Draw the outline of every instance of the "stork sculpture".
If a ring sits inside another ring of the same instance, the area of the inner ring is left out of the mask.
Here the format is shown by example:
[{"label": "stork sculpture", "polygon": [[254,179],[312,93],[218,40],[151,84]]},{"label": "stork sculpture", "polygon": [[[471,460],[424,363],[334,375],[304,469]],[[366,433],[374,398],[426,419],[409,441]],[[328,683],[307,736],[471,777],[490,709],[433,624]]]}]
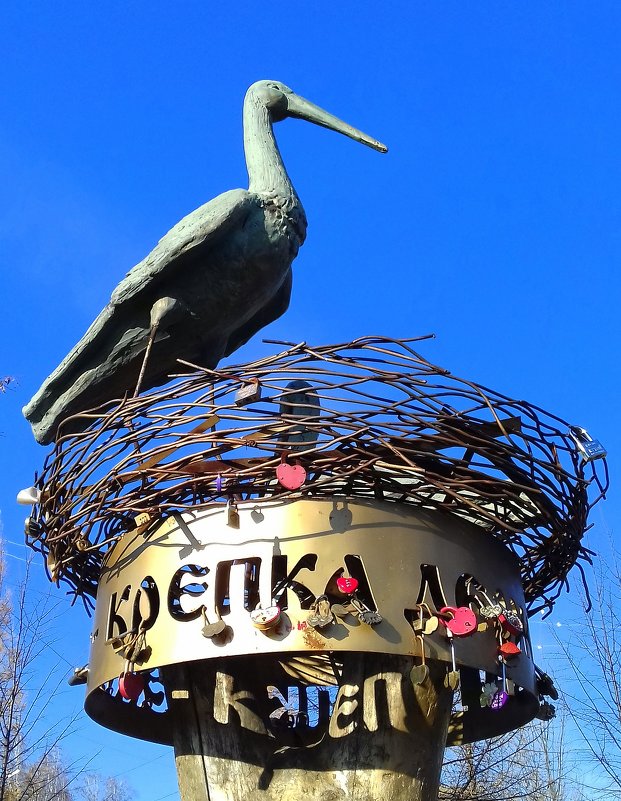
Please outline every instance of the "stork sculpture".
[{"label": "stork sculpture", "polygon": [[[110,301],[70,353],[54,371],[23,410],[39,443],[46,444],[55,440],[60,423],[75,414],[147,388],[166,383],[171,373],[178,372],[178,357],[211,368],[247,341],[253,334],[283,314],[288,307],[292,283],[291,264],[305,238],[307,224],[304,210],[287,174],[273,134],[272,123],[294,116],[333,130],[384,153],[387,147],[299,96],[280,82],[260,81],[250,87],[243,102],[244,145],[250,188],[227,191],[186,216],[162,238],[153,251],[130,271],[113,292]],[[77,427],[69,420],[68,431]]]}]

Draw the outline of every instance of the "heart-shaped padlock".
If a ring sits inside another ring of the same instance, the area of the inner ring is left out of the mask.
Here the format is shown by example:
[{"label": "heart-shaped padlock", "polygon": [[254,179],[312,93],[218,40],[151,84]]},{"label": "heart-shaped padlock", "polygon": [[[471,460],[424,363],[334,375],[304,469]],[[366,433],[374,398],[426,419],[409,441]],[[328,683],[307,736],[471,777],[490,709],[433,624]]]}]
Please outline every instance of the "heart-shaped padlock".
[{"label": "heart-shaped padlock", "polygon": [[227,626],[218,613],[217,618],[213,623],[208,620],[206,607],[202,606],[202,614],[204,625],[201,632],[204,637],[209,638],[217,637],[219,635],[223,633]]},{"label": "heart-shaped padlock", "polygon": [[440,618],[444,624],[454,636],[467,636],[473,633],[477,630],[476,614],[469,607],[447,607],[440,609],[440,615],[451,615],[449,619]]},{"label": "heart-shaped padlock", "polygon": [[414,686],[422,685],[429,676],[429,668],[426,663],[424,639],[422,635],[419,634],[415,636],[420,648],[420,652],[421,664],[413,667],[410,672],[410,680]]},{"label": "heart-shaped padlock", "polygon": [[355,592],[358,587],[358,580],[352,577],[348,577],[340,576],[336,581],[337,587],[339,592],[345,595],[350,595]]},{"label": "heart-shaped padlock", "polygon": [[489,707],[491,704],[493,698],[498,690],[498,687],[495,682],[488,682],[483,685],[482,690],[479,701],[482,708]]},{"label": "heart-shaped padlock", "polygon": [[127,700],[136,701],[144,690],[144,678],[139,674],[125,670],[119,678],[119,692],[121,696]]},{"label": "heart-shaped padlock", "polygon": [[276,476],[278,481],[284,488],[292,491],[300,488],[304,483],[306,479],[306,471],[300,463],[290,464],[286,461],[286,454],[283,454],[281,462],[278,466],[276,472]]},{"label": "heart-shaped padlock", "polygon": [[512,642],[506,642],[499,646],[498,651],[501,656],[505,659],[509,659],[518,656],[521,652],[520,648]]},{"label": "heart-shaped padlock", "polygon": [[410,673],[410,679],[413,685],[417,686],[423,684],[429,676],[429,668],[425,663],[412,667]]}]

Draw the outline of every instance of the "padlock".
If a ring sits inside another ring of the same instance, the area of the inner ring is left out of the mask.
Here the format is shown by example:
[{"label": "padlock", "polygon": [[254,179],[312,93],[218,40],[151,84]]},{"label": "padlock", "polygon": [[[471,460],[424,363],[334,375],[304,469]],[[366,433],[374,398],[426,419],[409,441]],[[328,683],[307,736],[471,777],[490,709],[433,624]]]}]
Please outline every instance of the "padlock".
[{"label": "padlock", "polygon": [[498,689],[494,695],[491,700],[490,707],[492,710],[497,711],[503,707],[506,703],[509,697],[507,692],[502,689]]},{"label": "padlock", "polygon": [[258,379],[255,378],[241,387],[235,394],[235,402],[236,406],[244,406],[250,403],[257,401],[261,398],[261,386]]},{"label": "padlock", "polygon": [[536,674],[537,680],[536,685],[537,691],[539,696],[548,696],[554,700],[558,700],[559,694],[555,686],[551,677],[536,667]]},{"label": "padlock", "polygon": [[480,705],[483,708],[491,706],[492,701],[498,690],[498,685],[494,682],[488,682],[483,685],[480,697],[479,699]]},{"label": "padlock", "polygon": [[210,639],[219,635],[226,629],[226,625],[222,619],[218,611],[216,609],[217,620],[212,623],[208,620],[206,607],[204,605],[201,610],[204,624],[201,632],[204,637]]},{"label": "padlock", "polygon": [[31,515],[25,519],[24,524],[24,532],[26,537],[32,539],[38,539],[42,536],[43,532],[43,528],[40,522],[36,521]]},{"label": "padlock", "polygon": [[447,635],[449,639],[451,655],[451,670],[447,671],[444,683],[445,687],[454,691],[458,689],[460,682],[460,671],[457,669],[453,635],[449,628],[447,630]]},{"label": "padlock", "polygon": [[230,498],[227,502],[227,525],[233,528],[239,529],[240,525],[240,518],[236,503]]},{"label": "padlock", "polygon": [[520,618],[516,613],[506,609],[502,609],[501,613],[498,616],[498,620],[503,630],[516,637],[522,635],[524,631],[524,627]]},{"label": "padlock", "polygon": [[499,604],[495,604],[491,603],[483,606],[480,609],[481,616],[487,619],[496,619],[502,613],[503,607]]},{"label": "padlock", "polygon": [[575,443],[582,458],[586,463],[597,459],[606,457],[607,452],[598,440],[593,439],[584,428],[576,426],[570,426],[570,435]]},{"label": "padlock", "polygon": [[277,466],[276,476],[279,483],[286,489],[293,491],[299,489],[304,483],[306,479],[306,472],[303,466],[299,462],[292,464],[287,463],[287,454],[285,451],[281,456],[281,463]]},{"label": "padlock", "polygon": [[434,633],[438,629],[439,623],[439,619],[437,615],[433,615],[429,607],[426,603],[418,604],[419,613],[419,617],[412,621],[412,626],[415,632],[427,635]]},{"label": "padlock", "polygon": [[508,699],[506,672],[506,667],[505,660],[501,657],[498,658],[502,667],[502,687],[498,689],[494,694],[489,705],[492,710],[497,711],[503,707],[507,703]]},{"label": "padlock", "polygon": [[119,692],[122,697],[127,700],[136,701],[144,690],[144,680],[141,674],[135,673],[130,670],[130,661],[126,660],[124,669],[119,678]]},{"label": "padlock", "polygon": [[312,628],[324,628],[334,622],[334,615],[327,595],[321,595],[316,599],[311,608],[311,612],[306,621]]},{"label": "padlock", "polygon": [[23,505],[35,505],[41,502],[41,492],[37,487],[32,486],[25,489],[21,489],[17,495],[17,503]]},{"label": "padlock", "polygon": [[371,626],[377,625],[383,621],[382,615],[378,612],[370,609],[362,599],[360,599],[355,591],[351,596],[351,603],[360,620],[364,623]]},{"label": "padlock", "polygon": [[467,636],[473,633],[477,630],[476,614],[469,607],[451,607],[447,606],[442,608],[439,613],[441,621],[454,636]]},{"label": "padlock", "polygon": [[351,602],[343,604],[337,603],[332,604],[331,607],[333,614],[340,618],[343,618],[350,614],[356,614],[356,610]]},{"label": "padlock", "polygon": [[356,578],[350,577],[340,576],[336,581],[337,588],[339,592],[344,595],[350,595],[355,592],[358,587],[358,582]]},{"label": "padlock", "polygon": [[258,607],[250,613],[250,617],[253,624],[258,630],[266,631],[271,629],[278,625],[281,615],[281,611],[279,605],[275,605],[265,608]]},{"label": "padlock", "polygon": [[547,722],[551,720],[555,717],[556,711],[555,707],[551,704],[547,702],[540,703],[539,709],[535,717],[540,720]]},{"label": "padlock", "polygon": [[517,657],[521,652],[520,648],[512,642],[506,642],[499,646],[498,651],[501,656],[505,659],[509,659]]},{"label": "padlock", "polygon": [[410,671],[410,679],[413,685],[416,686],[421,685],[429,676],[429,669],[426,663],[424,640],[423,635],[416,635],[416,639],[420,646],[420,654],[421,664],[413,666]]}]

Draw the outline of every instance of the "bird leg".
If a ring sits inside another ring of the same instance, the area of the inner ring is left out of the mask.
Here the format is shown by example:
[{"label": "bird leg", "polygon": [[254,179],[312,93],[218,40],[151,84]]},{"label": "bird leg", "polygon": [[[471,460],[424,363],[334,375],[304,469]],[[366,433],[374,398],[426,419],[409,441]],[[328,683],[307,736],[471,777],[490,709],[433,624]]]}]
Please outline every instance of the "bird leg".
[{"label": "bird leg", "polygon": [[169,297],[162,297],[155,301],[150,312],[150,330],[143,360],[133,397],[137,397],[139,393],[144,377],[152,346],[161,323],[164,319],[181,310],[183,305],[177,299]]}]

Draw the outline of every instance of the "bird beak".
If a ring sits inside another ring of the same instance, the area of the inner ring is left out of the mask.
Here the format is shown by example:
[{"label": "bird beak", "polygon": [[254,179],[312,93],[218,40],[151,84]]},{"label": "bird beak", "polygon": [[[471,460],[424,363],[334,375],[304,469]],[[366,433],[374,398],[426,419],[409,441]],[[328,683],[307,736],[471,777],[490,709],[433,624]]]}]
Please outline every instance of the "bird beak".
[{"label": "bird beak", "polygon": [[302,97],[292,93],[286,95],[288,106],[288,116],[297,117],[343,134],[380,152],[387,153],[387,146],[357,129],[351,126]]}]

